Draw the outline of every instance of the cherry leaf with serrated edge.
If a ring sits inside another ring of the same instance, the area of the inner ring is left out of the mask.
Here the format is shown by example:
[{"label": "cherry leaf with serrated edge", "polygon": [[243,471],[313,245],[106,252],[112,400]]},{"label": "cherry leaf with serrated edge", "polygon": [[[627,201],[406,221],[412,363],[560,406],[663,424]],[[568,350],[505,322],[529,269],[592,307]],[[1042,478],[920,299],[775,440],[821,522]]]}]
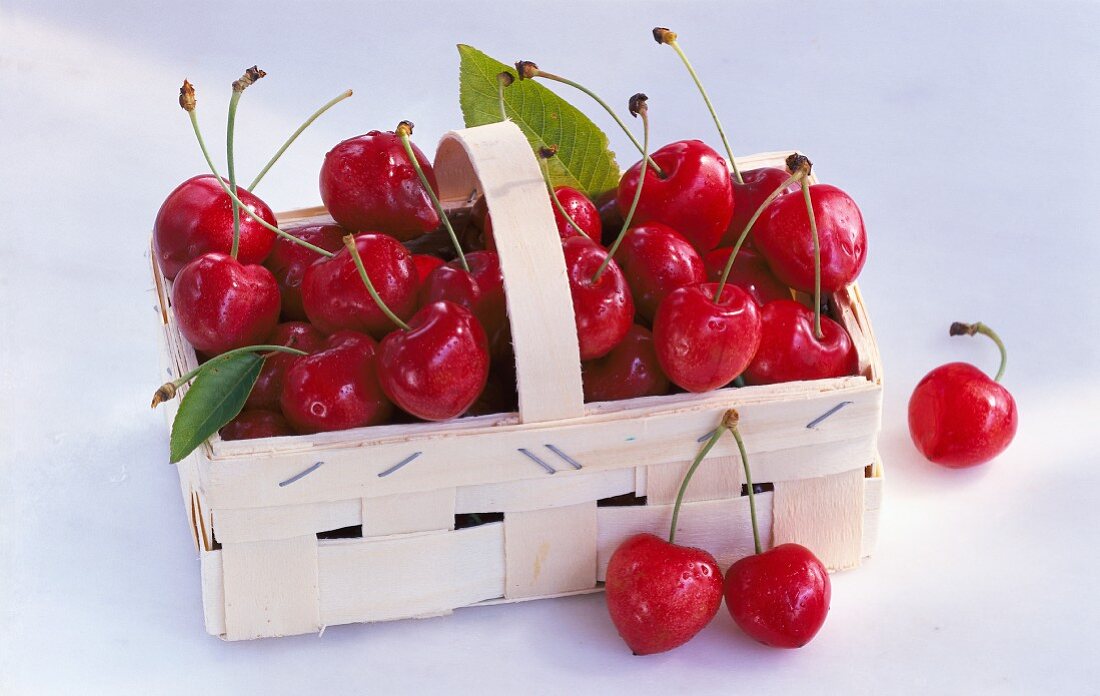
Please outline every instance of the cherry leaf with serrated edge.
[{"label": "cherry leaf with serrated edge", "polygon": [[[516,80],[504,92],[506,111],[510,119],[523,131],[535,151],[544,146],[558,146],[557,156],[547,162],[553,186],[569,186],[577,189],[594,199],[603,193],[617,187],[620,174],[614,153],[608,148],[608,136],[581,111],[535,80]],[[459,44],[460,63],[460,103],[466,127],[471,127],[499,122],[501,118],[497,75],[506,70],[515,77],[515,70],[468,45]]]},{"label": "cherry leaf with serrated edge", "polygon": [[207,439],[240,413],[259,375],[266,357],[253,351],[214,358],[196,375],[181,402],[173,422],[170,438],[170,461],[175,464],[186,457]]}]

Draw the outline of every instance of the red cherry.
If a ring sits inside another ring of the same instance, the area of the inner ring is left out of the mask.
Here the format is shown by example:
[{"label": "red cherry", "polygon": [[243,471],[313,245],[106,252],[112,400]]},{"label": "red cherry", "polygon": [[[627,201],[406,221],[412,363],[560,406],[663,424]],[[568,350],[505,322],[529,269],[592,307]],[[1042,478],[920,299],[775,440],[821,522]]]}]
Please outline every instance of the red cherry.
[{"label": "red cherry", "polygon": [[582,360],[589,360],[606,355],[623,339],[633,323],[635,308],[628,284],[617,264],[612,259],[597,281],[593,282],[593,277],[607,256],[607,251],[594,242],[582,237],[572,237],[562,241],[563,250],[570,287]]},{"label": "red cherry", "polygon": [[485,387],[482,392],[466,412],[466,416],[473,416],[506,413],[512,413],[518,411],[518,394],[513,366],[501,366],[499,362],[494,361],[491,366],[489,376]]},{"label": "red cherry", "polygon": [[633,535],[618,547],[609,561],[605,582],[606,602],[612,620],[619,634],[636,655],[654,654],[670,650],[687,642],[706,626],[718,612],[722,597],[722,574],[713,556],[702,549],[678,546],[649,533]]},{"label": "red cherry", "polygon": [[[285,374],[299,356],[289,353],[275,352],[267,356],[260,374],[251,391],[245,406],[246,409],[261,409],[278,410]],[[282,345],[311,353],[321,348],[325,337],[310,324],[303,322],[287,322],[278,325],[263,343],[267,345]]]},{"label": "red cherry", "polygon": [[[341,329],[348,329],[368,333],[377,338],[384,336],[393,328],[393,323],[378,307],[364,285],[348,250],[344,247],[333,258],[317,261],[306,270],[301,288],[304,308],[311,322],[322,332],[331,333]],[[374,233],[356,234],[355,242],[367,273],[383,301],[399,317],[406,319],[416,311],[419,282],[416,267],[411,255],[404,246],[390,236]]]},{"label": "red cherry", "polygon": [[821,317],[822,339],[814,336],[813,311],[793,300],[777,300],[766,304],[761,311],[762,333],[759,347],[753,360],[743,375],[747,384],[765,384],[846,376],[856,374],[858,367],[858,357],[847,331],[840,324],[825,316]]},{"label": "red cherry", "polygon": [[669,226],[656,222],[631,227],[617,251],[616,258],[628,282],[637,311],[646,321],[651,322],[661,301],[670,293],[678,288],[705,282],[704,264],[699,254],[686,239]]},{"label": "red cherry", "polygon": [[[380,230],[403,241],[409,240],[437,228],[441,220],[408,157],[400,139],[394,132],[375,131],[340,142],[326,155],[320,174],[320,191],[323,202],[333,217],[341,226],[354,231]],[[433,189],[438,189],[430,162],[414,144],[413,150]]]},{"label": "red cherry", "polygon": [[[855,202],[842,190],[827,184],[813,184],[809,189],[820,240],[821,292],[836,292],[856,280],[865,262],[867,240],[861,213]],[[814,261],[812,233],[803,194],[799,191],[780,195],[765,211],[754,227],[755,246],[764,255],[777,278],[791,287],[806,292],[814,291]]]},{"label": "red cherry", "polygon": [[[731,182],[735,204],[729,225],[721,241],[721,245],[733,247],[753,214],[771,193],[791,176],[786,170],[774,167],[764,167],[741,172],[744,183],[738,183],[735,179]],[[753,232],[750,231],[743,248],[753,246]],[[797,183],[788,188],[791,192],[796,191],[800,188]]]},{"label": "red cherry", "polygon": [[453,302],[471,310],[478,319],[494,347],[494,354],[498,356],[497,342],[507,338],[507,314],[502,273],[497,253],[489,251],[477,251],[465,255],[470,271],[463,270],[460,260],[452,261],[435,270],[429,275],[421,289],[420,296],[421,306],[444,300]]},{"label": "red cherry", "polygon": [[724,593],[727,608],[736,624],[752,638],[768,646],[784,648],[796,648],[807,644],[820,630],[829,611],[831,594],[831,582],[824,565],[807,549],[799,544],[786,543],[764,552],[745,557],[733,564],[726,573]]},{"label": "red cherry", "polygon": [[[662,178],[651,168],[647,168],[645,184],[632,223],[661,222],[674,228],[702,253],[716,247],[728,227],[734,207],[734,195],[729,171],[725,161],[717,152],[698,140],[686,140],[671,143],[652,153],[652,158],[666,175]],[[623,214],[628,211],[633,200],[642,165],[640,160],[624,174],[618,188],[618,205]]]},{"label": "red cherry", "polygon": [[662,371],[658,362],[651,332],[641,325],[633,325],[624,339],[604,357],[582,363],[582,373],[585,401],[589,402],[617,400],[668,393],[669,381]]},{"label": "red cherry", "polygon": [[616,189],[611,189],[603,194],[597,199],[596,204],[601,220],[602,235],[600,241],[602,245],[609,248],[613,243],[621,230],[624,220],[623,213],[619,210]]},{"label": "red cherry", "polygon": [[[1015,400],[1007,389],[972,364],[954,362],[934,368],[916,386],[909,402],[908,419],[911,437],[918,450],[931,461],[949,468],[965,468],[989,461],[1005,450],[1014,438],[1018,425],[1018,415]],[[980,332],[995,337],[992,331],[980,324],[973,325],[957,324],[952,327],[952,336]],[[1000,338],[995,339],[1002,351],[1002,362],[997,379],[1003,374],[1006,357]]]},{"label": "red cherry", "polygon": [[704,283],[693,286],[681,288],[668,295],[658,308],[654,321],[653,336],[660,365],[672,382],[692,392],[704,392],[726,385],[745,370],[756,353],[761,340],[761,325],[760,310],[747,292],[733,285],[725,285],[719,302],[713,301],[718,285],[714,283]]},{"label": "red cherry", "polygon": [[444,265],[445,261],[441,258],[430,254],[413,254],[413,261],[416,268],[419,281],[422,285],[429,275],[437,268]]},{"label": "red cherry", "polygon": [[[264,263],[274,276],[279,286],[282,299],[282,315],[285,320],[306,320],[307,316],[302,303],[301,285],[307,268],[322,257],[317,252],[278,236],[275,242],[273,250]],[[346,232],[336,224],[312,224],[303,226],[282,228],[286,232],[296,237],[328,251],[335,252],[342,248],[342,237]]]},{"label": "red cherry", "polygon": [[258,409],[250,410],[245,409],[227,424],[221,428],[220,435],[223,440],[240,440],[293,435],[295,433],[282,414],[275,411]]},{"label": "red cherry", "polygon": [[[602,232],[600,213],[590,199],[578,190],[564,185],[554,188],[555,196],[572,219],[588,238],[599,242]],[[485,198],[480,198],[475,205],[472,215],[481,222],[483,240],[486,250],[496,251],[491,217],[488,213]],[[575,236],[582,236],[573,225],[568,222],[556,205],[551,202],[554,217],[560,238],[564,239]]]},{"label": "red cherry", "polygon": [[308,356],[298,356],[285,375],[280,402],[282,411],[295,430],[304,433],[339,430],[378,424],[387,421],[392,411],[392,406],[380,387],[377,372],[377,343],[367,335],[352,331],[340,331],[327,338],[323,349]]},{"label": "red cherry", "polygon": [[[185,181],[169,194],[158,212],[154,226],[154,252],[165,277],[172,280],[188,262],[207,252],[231,253],[233,235],[232,202],[213,175],[199,175]],[[240,231],[238,260],[245,265],[261,263],[272,250],[276,235],[243,212],[240,216]],[[242,187],[238,187],[237,196],[252,212],[274,226],[276,222],[274,214],[265,203]]]},{"label": "red cherry", "polygon": [[[791,299],[790,289],[781,283],[771,271],[765,259],[754,249],[743,245],[739,252],[726,282],[742,288],[761,306],[774,300]],[[719,281],[732,250],[730,247],[720,247],[709,252],[704,258],[707,279],[712,282]]]},{"label": "red cherry", "polygon": [[425,420],[446,420],[462,414],[474,403],[486,385],[489,368],[488,344],[484,330],[471,311],[455,303],[444,301],[423,306],[408,322],[410,328],[394,330],[381,342],[379,375],[382,387],[391,400],[406,412]]},{"label": "red cherry", "polygon": [[180,331],[197,351],[213,356],[234,348],[262,343],[275,327],[279,314],[279,290],[274,278],[265,267],[257,265],[244,265],[227,254],[212,252],[200,256],[183,267],[172,285],[171,299]]}]

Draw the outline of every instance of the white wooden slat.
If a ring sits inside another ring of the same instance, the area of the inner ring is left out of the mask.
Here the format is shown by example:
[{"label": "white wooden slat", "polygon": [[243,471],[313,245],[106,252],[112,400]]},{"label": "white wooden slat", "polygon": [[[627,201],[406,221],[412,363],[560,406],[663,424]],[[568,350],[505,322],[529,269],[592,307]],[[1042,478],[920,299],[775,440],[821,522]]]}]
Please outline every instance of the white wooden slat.
[{"label": "white wooden slat", "polygon": [[321,625],[318,592],[318,542],[314,534],[291,538],[223,544],[221,551],[225,604],[225,636],[228,641],[299,634],[320,630]]},{"label": "white wooden slat", "polygon": [[851,471],[817,478],[775,482],[773,509],[773,525],[775,544],[794,542],[807,547],[831,570],[842,570],[858,566],[862,556],[863,519],[866,506],[864,469],[860,468]]},{"label": "white wooden slat", "polygon": [[[725,499],[739,496],[744,476],[739,457],[718,457],[710,456],[700,463],[684,495],[684,502]],[[649,505],[664,505],[674,503],[685,476],[691,465],[689,461],[647,466],[647,501]]]},{"label": "white wooden slat", "polygon": [[323,532],[361,524],[361,499],[347,500],[256,508],[216,509],[212,511],[215,536],[221,543],[281,539]]},{"label": "white wooden slat", "polygon": [[580,472],[568,475],[560,475],[569,471],[569,466],[558,460],[553,460],[551,456],[539,455],[563,468],[561,472],[538,479],[458,487],[455,508],[456,513],[516,512],[574,505],[633,492],[635,488],[635,473],[633,469],[614,469],[589,473]]},{"label": "white wooden slat", "polygon": [[363,537],[377,537],[425,531],[450,530],[454,528],[455,502],[455,488],[449,488],[421,492],[378,497],[361,500]]},{"label": "white wooden slat", "polygon": [[593,501],[577,505],[524,512],[506,513],[504,522],[506,575],[505,598],[514,599],[562,593],[592,588],[596,583],[597,557],[597,504]]},{"label": "white wooden slat", "polygon": [[225,631],[225,594],[222,555],[220,550],[212,551],[200,550],[200,574],[205,627],[207,634],[224,637]]}]

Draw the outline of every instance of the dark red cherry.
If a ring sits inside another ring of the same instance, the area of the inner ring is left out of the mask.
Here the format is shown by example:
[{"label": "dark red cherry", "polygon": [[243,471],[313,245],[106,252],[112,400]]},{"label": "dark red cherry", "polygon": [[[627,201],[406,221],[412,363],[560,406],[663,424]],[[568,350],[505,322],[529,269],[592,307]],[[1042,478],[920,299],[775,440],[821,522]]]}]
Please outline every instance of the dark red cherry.
[{"label": "dark red cherry", "polygon": [[514,369],[514,365],[504,366],[494,359],[491,366],[489,376],[485,387],[482,392],[464,415],[472,416],[507,413],[513,413],[518,411],[518,394]]},{"label": "dark red cherry", "polygon": [[282,412],[296,431],[303,433],[339,430],[385,423],[392,412],[392,405],[380,387],[377,372],[377,345],[371,337],[354,331],[340,331],[330,336],[325,342],[322,349],[308,356],[297,357],[285,376],[280,401]]},{"label": "dark red cherry", "polygon": [[380,381],[385,392],[394,403],[405,411],[421,419],[435,421],[453,418],[467,411],[485,388],[489,371],[488,343],[484,330],[472,312],[459,304],[443,301],[423,306],[409,321],[409,330],[396,329],[382,340],[380,351]]},{"label": "dark red cherry", "polygon": [[[739,251],[727,280],[727,282],[742,288],[761,306],[778,299],[791,299],[790,289],[781,283],[771,271],[765,259],[753,248],[743,246]],[[704,258],[707,279],[712,282],[719,281],[732,250],[730,247],[720,247],[709,252]]]},{"label": "dark red cherry", "polygon": [[619,209],[617,197],[617,189],[611,189],[603,194],[597,199],[596,204],[600,216],[602,229],[601,244],[607,248],[611,246],[620,232],[624,221],[623,215]]},{"label": "dark red cherry", "polygon": [[[299,356],[290,353],[274,352],[266,357],[263,368],[249,395],[245,408],[278,410],[285,374]],[[281,345],[311,353],[321,348],[325,337],[309,323],[295,321],[278,324],[271,334],[261,343],[269,345]]]},{"label": "dark red cherry", "polygon": [[507,314],[502,273],[497,253],[489,251],[476,251],[465,255],[470,271],[464,270],[459,260],[452,261],[431,272],[420,290],[420,306],[446,300],[464,306],[476,315],[492,345],[494,337],[500,341],[507,326]]},{"label": "dark red cherry", "polygon": [[704,283],[681,288],[668,295],[658,308],[653,325],[654,342],[661,367],[672,382],[689,391],[704,392],[726,385],[745,370],[755,355],[761,340],[761,311],[748,293],[736,286],[727,284],[724,288],[719,303],[714,300],[718,285],[714,283]]},{"label": "dark red cherry", "polygon": [[[378,308],[362,281],[355,264],[346,247],[332,258],[317,261],[307,269],[302,284],[303,305],[310,321],[325,334],[345,329],[367,333],[375,337],[382,337],[394,328],[393,322]],[[372,233],[355,235],[356,246],[368,275],[384,303],[400,318],[407,319],[416,311],[419,282],[416,267],[411,255],[403,245],[388,235]]]},{"label": "dark red cherry", "polygon": [[[326,155],[320,174],[320,191],[322,200],[337,223],[351,231],[380,230],[405,242],[437,228],[442,223],[428,193],[424,188],[404,149],[400,138],[392,131],[375,131],[340,142]],[[438,189],[431,163],[413,143],[413,151],[433,189]]]},{"label": "dark red cherry", "polygon": [[[273,250],[264,263],[274,276],[279,286],[282,299],[282,316],[284,320],[306,320],[307,316],[302,303],[301,286],[306,269],[323,256],[305,247],[278,236],[275,242]],[[342,248],[342,236],[347,233],[340,226],[333,224],[311,224],[302,226],[281,228],[286,232],[298,238],[331,252],[336,252]]]},{"label": "dark red cherry", "polygon": [[[199,175],[185,181],[169,194],[157,214],[153,234],[155,255],[166,278],[173,279],[188,262],[207,252],[231,253],[233,232],[232,201],[213,175]],[[241,212],[238,260],[247,265],[262,263],[272,250],[276,235],[246,214]],[[256,215],[275,226],[275,215],[265,203],[242,187],[238,187],[237,197]]]},{"label": "dark red cherry", "polygon": [[644,396],[667,394],[670,382],[661,369],[656,354],[651,332],[643,326],[633,325],[623,340],[605,356],[582,363],[582,373],[585,402],[620,400]]},{"label": "dark red cherry", "polygon": [[748,384],[761,384],[840,377],[857,374],[858,357],[847,331],[840,324],[825,316],[821,317],[822,339],[815,338],[813,311],[793,300],[777,300],[766,304],[761,311],[762,333],[760,344],[755,357],[743,376]]},{"label": "dark red cherry", "polygon": [[220,435],[223,440],[239,440],[294,435],[294,431],[281,413],[272,410],[256,409],[249,410],[245,409],[227,424],[221,428]]},{"label": "dark red cherry", "polygon": [[446,263],[442,258],[428,254],[413,254],[413,261],[416,268],[419,280],[422,286],[430,273]]},{"label": "dark red cherry", "polygon": [[581,360],[590,360],[604,356],[622,341],[633,323],[635,308],[628,284],[619,267],[613,259],[598,279],[593,283],[593,277],[607,256],[607,251],[594,242],[582,237],[572,237],[562,241],[568,279],[570,286],[580,349]]},{"label": "dark red cherry", "polygon": [[[735,179],[731,182],[735,204],[729,225],[721,241],[722,246],[734,246],[751,217],[768,196],[790,177],[790,173],[783,169],[774,167],[764,167],[741,172],[744,183],[738,183]],[[744,247],[753,247],[753,234],[751,230]],[[796,191],[800,188],[796,182],[787,190]]]},{"label": "dark red cherry", "polygon": [[[589,198],[578,190],[565,186],[559,186],[554,189],[557,199],[586,237],[599,242],[602,230],[599,211]],[[481,198],[475,205],[474,219],[480,219],[484,243],[487,250],[495,251],[496,247],[493,237],[492,217],[488,214],[485,199]],[[568,222],[555,205],[551,202],[554,217],[560,238],[564,239],[575,236],[581,236],[581,232]]]},{"label": "dark red cherry", "polygon": [[211,252],[198,257],[186,265],[177,276],[172,286],[171,299],[177,322],[181,332],[197,351],[213,356],[238,347],[259,344],[272,332],[278,320],[280,299],[278,287],[272,274],[264,266],[243,264],[226,254]]},{"label": "dark red cherry", "polygon": [[661,301],[673,290],[705,281],[704,264],[699,254],[686,239],[672,228],[662,223],[651,222],[633,227],[628,231],[616,254],[616,258],[629,285],[637,313],[647,321],[651,322]]},{"label": "dark red cherry", "polygon": [[738,560],[727,570],[724,592],[727,608],[736,624],[749,636],[765,645],[781,648],[798,648],[810,642],[823,625],[830,607],[831,582],[825,567],[813,553],[799,544],[789,543]]},{"label": "dark red cherry", "polygon": [[[730,174],[724,159],[708,146],[697,140],[684,140],[671,143],[652,153],[652,158],[666,175],[662,178],[651,168],[646,168],[646,180],[632,223],[662,222],[677,230],[702,254],[718,245],[728,227],[735,203]],[[618,206],[625,216],[633,200],[642,165],[640,160],[624,174],[618,188]]]},{"label": "dark red cherry", "polygon": [[[855,202],[842,190],[827,184],[813,184],[809,188],[820,241],[821,279],[821,292],[836,292],[854,281],[865,263],[867,240],[861,213]],[[799,191],[780,195],[765,211],[754,227],[755,245],[780,281],[802,292],[814,292],[814,261],[812,233],[803,194]]]}]

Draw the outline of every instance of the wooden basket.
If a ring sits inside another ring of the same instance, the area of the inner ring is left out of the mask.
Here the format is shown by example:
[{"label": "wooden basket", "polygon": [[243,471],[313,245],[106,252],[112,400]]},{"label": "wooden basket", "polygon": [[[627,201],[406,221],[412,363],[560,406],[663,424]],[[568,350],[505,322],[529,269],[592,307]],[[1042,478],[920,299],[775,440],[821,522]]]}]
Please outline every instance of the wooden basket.
[{"label": "wooden basket", "polygon": [[[543,180],[526,138],[514,124],[502,123],[447,133],[439,145],[435,165],[442,199],[452,206],[468,205],[474,191],[486,197],[503,270],[516,359],[519,412],[428,423],[380,426],[305,436],[224,442],[216,435],[177,466],[200,561],[207,632],[231,640],[317,632],[329,625],[443,615],[459,607],[599,591],[610,554],[625,537],[642,530],[667,535],[673,500],[685,469],[726,409],[737,407],[756,482],[767,482],[757,500],[765,545],[796,541],[811,548],[831,570],[854,567],[874,548],[883,475],[876,447],[881,414],[881,364],[859,290],[854,286],[832,297],[838,319],[850,333],[859,354],[859,376],[588,404],[583,402],[578,346],[564,261]],[[733,438],[723,438],[694,478],[681,514],[678,542],[705,548],[725,567],[754,548],[742,475]],[[170,379],[196,367],[196,354],[180,333],[171,309],[169,285],[154,265]],[[503,513],[503,520],[455,530],[456,514]],[[746,157],[741,167],[781,166],[787,152]],[[318,533],[361,525],[360,538],[318,539]],[[282,224],[325,215],[317,208],[279,215]],[[599,501],[628,493],[643,499],[630,506],[604,506]],[[171,420],[180,402],[172,400],[167,411]]]}]

